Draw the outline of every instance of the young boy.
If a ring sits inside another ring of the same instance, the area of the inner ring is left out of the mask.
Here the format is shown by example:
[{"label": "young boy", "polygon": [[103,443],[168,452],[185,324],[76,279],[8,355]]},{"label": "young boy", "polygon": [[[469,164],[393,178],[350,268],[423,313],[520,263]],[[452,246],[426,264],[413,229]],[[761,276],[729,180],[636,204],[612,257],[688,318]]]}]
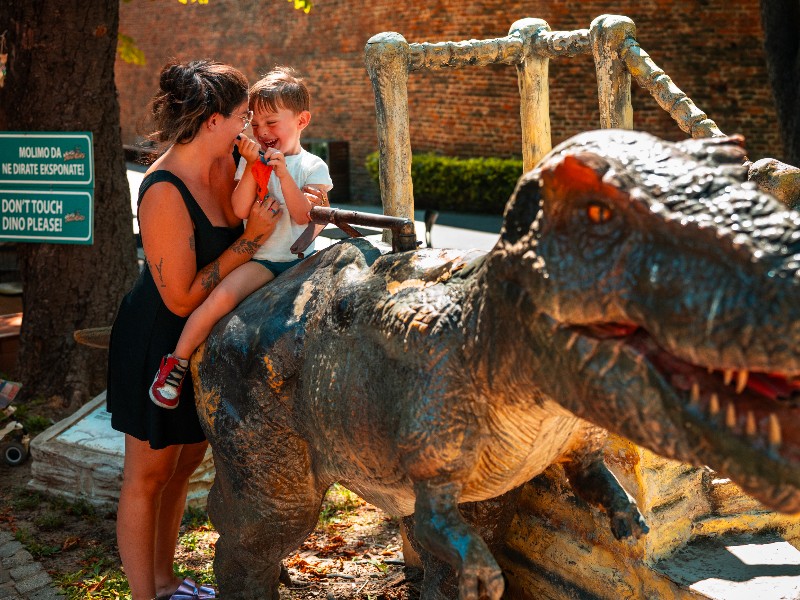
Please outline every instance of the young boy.
[{"label": "young boy", "polygon": [[[272,210],[276,213],[280,210],[279,222],[273,233],[254,255],[253,259],[231,272],[190,316],[173,353],[164,357],[150,389],[151,400],[160,407],[171,409],[178,407],[181,388],[191,354],[206,338],[215,324],[250,294],[299,262],[298,258],[290,252],[290,248],[309,222],[308,213],[314,205],[303,192],[304,185],[327,193],[333,186],[327,166],[323,160],[302,149],[300,142],[301,133],[311,120],[309,92],[303,81],[290,67],[276,67],[249,89],[249,107],[254,114],[251,124],[256,143],[242,135],[237,147],[247,164],[232,197],[233,210],[239,218],[246,219],[254,202],[276,201],[281,206]],[[259,145],[264,155],[264,160],[273,170],[268,182],[268,193],[262,198],[257,197],[257,184],[253,170],[260,158]],[[313,253],[313,245],[304,255]]]}]

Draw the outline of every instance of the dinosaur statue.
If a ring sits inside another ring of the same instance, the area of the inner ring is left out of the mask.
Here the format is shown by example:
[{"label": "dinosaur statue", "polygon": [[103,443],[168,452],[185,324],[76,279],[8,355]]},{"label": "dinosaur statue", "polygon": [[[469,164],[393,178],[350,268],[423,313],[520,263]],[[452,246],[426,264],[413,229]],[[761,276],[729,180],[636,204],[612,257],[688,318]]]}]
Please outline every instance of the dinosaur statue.
[{"label": "dinosaur statue", "polygon": [[[667,457],[713,467],[774,510],[800,512],[800,421],[797,401],[800,375],[800,216],[748,182],[743,140],[738,136],[670,143],[641,132],[606,130],[581,134],[562,143],[521,179],[507,207],[499,243],[489,252],[422,249],[388,254],[364,239],[343,241],[318,253],[255,293],[219,323],[192,363],[200,417],[214,452],[217,472],[208,511],[220,535],[213,568],[225,599],[278,598],[280,563],[314,529],[325,490],[337,481],[390,514],[407,517],[425,568],[422,598],[500,599],[504,586],[501,572],[481,534],[499,537],[480,502],[507,494],[557,461],[563,463],[575,494],[606,511],[616,537],[639,536],[648,530],[636,506],[602,462],[601,450],[607,429]],[[445,569],[456,572],[458,592],[445,587]]]},{"label": "dinosaur statue", "polygon": [[773,158],[763,158],[753,163],[744,163],[748,168],[748,179],[756,183],[760,189],[771,194],[794,210],[800,209],[800,168],[779,161]]}]

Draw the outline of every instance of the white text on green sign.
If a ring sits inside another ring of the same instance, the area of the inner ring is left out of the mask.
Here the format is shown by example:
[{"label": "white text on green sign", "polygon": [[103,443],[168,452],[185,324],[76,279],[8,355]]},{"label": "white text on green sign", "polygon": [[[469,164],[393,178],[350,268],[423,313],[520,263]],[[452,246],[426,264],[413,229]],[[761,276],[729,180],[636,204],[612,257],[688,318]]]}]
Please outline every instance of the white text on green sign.
[{"label": "white text on green sign", "polygon": [[91,191],[15,190],[2,190],[0,194],[0,239],[19,241],[84,244],[91,244],[93,227],[92,196]]},{"label": "white text on green sign", "polygon": [[1,132],[0,137],[0,186],[7,184],[43,186],[94,186],[92,132]]}]

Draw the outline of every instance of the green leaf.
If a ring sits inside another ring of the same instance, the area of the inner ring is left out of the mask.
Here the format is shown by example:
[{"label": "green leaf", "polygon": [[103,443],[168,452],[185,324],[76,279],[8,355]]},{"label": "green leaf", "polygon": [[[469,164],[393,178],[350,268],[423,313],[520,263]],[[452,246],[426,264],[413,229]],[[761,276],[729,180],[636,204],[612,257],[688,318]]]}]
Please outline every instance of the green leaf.
[{"label": "green leaf", "polygon": [[127,63],[142,66],[146,64],[146,60],[144,54],[137,46],[133,38],[123,34],[118,34],[118,42],[117,51],[121,59]]}]

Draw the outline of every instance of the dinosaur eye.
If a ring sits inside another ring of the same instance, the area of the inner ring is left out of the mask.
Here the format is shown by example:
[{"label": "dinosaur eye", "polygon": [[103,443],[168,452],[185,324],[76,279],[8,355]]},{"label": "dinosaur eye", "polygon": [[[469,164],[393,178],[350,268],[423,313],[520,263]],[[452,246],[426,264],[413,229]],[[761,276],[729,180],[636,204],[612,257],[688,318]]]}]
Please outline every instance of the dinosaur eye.
[{"label": "dinosaur eye", "polygon": [[610,220],[613,214],[610,208],[604,204],[597,202],[592,202],[587,207],[587,215],[592,222],[596,224],[601,224]]}]

